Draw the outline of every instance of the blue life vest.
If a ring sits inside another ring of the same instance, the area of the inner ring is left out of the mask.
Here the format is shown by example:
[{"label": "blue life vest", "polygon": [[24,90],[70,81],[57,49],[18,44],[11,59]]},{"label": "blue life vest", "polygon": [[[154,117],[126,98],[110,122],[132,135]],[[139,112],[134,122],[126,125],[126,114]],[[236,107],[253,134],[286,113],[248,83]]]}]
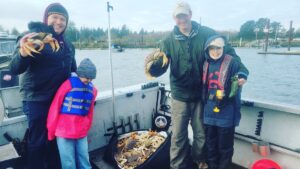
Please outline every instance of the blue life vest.
[{"label": "blue life vest", "polygon": [[66,114],[79,115],[83,116],[87,115],[91,106],[93,97],[94,97],[93,92],[93,87],[92,83],[90,83],[86,85],[85,84],[81,82],[79,78],[75,76],[69,78],[70,82],[71,82],[72,88],[66,95],[61,109],[61,113]]}]

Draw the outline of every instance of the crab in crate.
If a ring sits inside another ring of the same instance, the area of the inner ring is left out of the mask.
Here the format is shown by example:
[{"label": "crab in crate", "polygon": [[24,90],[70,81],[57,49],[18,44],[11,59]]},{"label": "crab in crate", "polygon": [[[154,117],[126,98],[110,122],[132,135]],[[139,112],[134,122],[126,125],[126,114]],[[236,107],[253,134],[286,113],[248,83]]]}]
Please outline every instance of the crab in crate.
[{"label": "crab in crate", "polygon": [[33,54],[31,53],[35,53],[40,54],[40,51],[44,48],[45,44],[49,44],[51,47],[53,51],[53,52],[57,52],[60,48],[58,41],[54,38],[53,39],[52,34],[48,33],[41,32],[39,33],[33,34],[31,37],[27,38],[22,46],[22,50],[28,55],[33,57]]},{"label": "crab in crate", "polygon": [[137,132],[133,132],[131,133],[126,137],[119,140],[118,139],[117,148],[118,150],[116,154],[115,153],[115,158],[118,163],[119,166],[123,169],[132,169],[144,163],[160,146],[165,140],[163,136],[156,132],[149,130],[151,131],[146,131],[142,133]]}]

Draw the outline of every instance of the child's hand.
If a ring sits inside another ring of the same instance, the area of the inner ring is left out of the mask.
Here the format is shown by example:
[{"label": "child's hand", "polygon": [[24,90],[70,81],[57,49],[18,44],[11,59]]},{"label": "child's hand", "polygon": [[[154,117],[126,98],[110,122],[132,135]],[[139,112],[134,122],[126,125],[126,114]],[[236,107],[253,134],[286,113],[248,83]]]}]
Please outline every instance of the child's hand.
[{"label": "child's hand", "polygon": [[238,80],[238,84],[239,86],[243,86],[247,81],[247,80],[243,78],[239,78]]}]

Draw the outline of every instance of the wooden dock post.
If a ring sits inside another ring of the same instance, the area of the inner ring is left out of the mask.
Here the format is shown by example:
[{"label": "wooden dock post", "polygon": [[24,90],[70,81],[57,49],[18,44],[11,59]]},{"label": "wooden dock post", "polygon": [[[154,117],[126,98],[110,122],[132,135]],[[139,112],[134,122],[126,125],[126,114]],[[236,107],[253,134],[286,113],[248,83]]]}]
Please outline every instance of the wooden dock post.
[{"label": "wooden dock post", "polygon": [[264,52],[267,52],[268,48],[268,43],[269,39],[268,41],[269,37],[270,23],[270,19],[268,19],[266,27],[264,28],[265,38],[265,45]]},{"label": "wooden dock post", "polygon": [[293,30],[292,26],[293,22],[291,19],[290,24],[289,32],[288,45],[288,52],[289,50],[290,52],[291,42],[293,38],[292,35],[293,37]]}]

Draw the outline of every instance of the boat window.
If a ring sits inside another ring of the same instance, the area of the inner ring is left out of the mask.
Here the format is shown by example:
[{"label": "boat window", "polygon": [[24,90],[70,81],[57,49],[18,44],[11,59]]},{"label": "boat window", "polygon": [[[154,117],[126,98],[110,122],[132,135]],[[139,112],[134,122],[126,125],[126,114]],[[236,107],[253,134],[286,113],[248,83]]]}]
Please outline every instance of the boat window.
[{"label": "boat window", "polygon": [[7,55],[7,54],[11,54],[13,53],[16,46],[16,45],[15,41],[6,41],[4,42],[0,42],[0,56]]},{"label": "boat window", "polygon": [[16,87],[0,88],[0,116],[4,116],[4,120],[8,118],[16,117],[22,115],[24,115],[22,107],[22,101],[21,97],[19,93],[19,86],[14,86]]}]

